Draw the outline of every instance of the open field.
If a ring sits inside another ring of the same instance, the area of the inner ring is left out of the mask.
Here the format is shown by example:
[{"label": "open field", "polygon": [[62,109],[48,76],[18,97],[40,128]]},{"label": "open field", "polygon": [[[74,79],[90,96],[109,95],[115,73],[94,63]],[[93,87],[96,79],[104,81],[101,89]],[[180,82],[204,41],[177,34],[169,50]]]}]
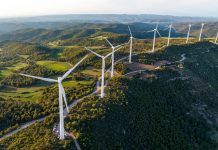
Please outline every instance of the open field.
[{"label": "open field", "polygon": [[87,75],[94,76],[100,76],[101,74],[101,69],[97,69],[90,67],[85,70],[81,72],[85,74]]},{"label": "open field", "polygon": [[65,81],[64,83],[63,81],[63,86],[66,87],[75,87],[79,85],[89,85],[93,83],[95,81]]},{"label": "open field", "polygon": [[71,65],[68,63],[64,62],[50,61],[38,61],[37,64],[45,67],[52,70],[57,71],[68,71],[66,70],[70,69]]},{"label": "open field", "polygon": [[0,94],[2,98],[8,99],[12,98],[13,100],[30,101],[37,101],[37,99],[42,93],[42,89],[45,87],[41,86],[36,86],[32,87],[18,88],[11,87],[7,87],[3,89],[0,90]]},{"label": "open field", "polygon": [[25,59],[26,59],[31,55],[18,55],[21,57]]},{"label": "open field", "polygon": [[19,63],[15,64],[13,66],[4,68],[0,70],[0,78],[3,78],[8,76],[14,73],[13,72],[13,71],[17,71],[22,68],[26,67],[28,65],[25,63]]}]

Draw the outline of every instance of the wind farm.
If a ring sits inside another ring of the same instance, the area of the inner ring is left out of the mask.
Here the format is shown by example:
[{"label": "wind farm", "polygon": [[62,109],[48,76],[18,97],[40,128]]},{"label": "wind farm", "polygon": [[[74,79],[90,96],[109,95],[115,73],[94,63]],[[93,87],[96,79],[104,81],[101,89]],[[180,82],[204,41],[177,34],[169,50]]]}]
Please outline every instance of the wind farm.
[{"label": "wind farm", "polygon": [[218,19],[206,17],[188,17],[165,15],[146,15],[93,14],[82,14],[80,15],[55,15],[24,18],[0,19],[0,149],[36,149],[40,150],[53,149],[79,150],[84,149],[148,149],[152,150],[159,149],[181,149],[217,150],[218,141],[217,118],[218,110],[217,86],[218,58],[217,31]]}]

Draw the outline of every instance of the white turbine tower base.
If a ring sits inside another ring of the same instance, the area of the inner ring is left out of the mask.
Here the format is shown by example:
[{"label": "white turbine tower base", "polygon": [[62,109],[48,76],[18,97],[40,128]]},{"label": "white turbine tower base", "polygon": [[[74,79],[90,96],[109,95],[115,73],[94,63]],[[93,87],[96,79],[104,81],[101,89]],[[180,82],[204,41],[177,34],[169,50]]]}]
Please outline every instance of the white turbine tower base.
[{"label": "white turbine tower base", "polygon": [[202,34],[203,32],[204,24],[202,24],[201,27],[199,38],[199,41],[201,41]]},{"label": "white turbine tower base", "polygon": [[32,78],[42,80],[48,82],[58,83],[59,93],[59,114],[60,120],[59,120],[60,122],[59,135],[61,140],[64,140],[65,138],[64,131],[65,133],[64,126],[64,121],[63,102],[63,98],[66,106],[66,107],[68,114],[69,112],[69,111],[66,98],[66,94],[62,84],[62,81],[75,69],[76,69],[77,66],[84,61],[84,60],[88,55],[86,56],[81,60],[73,67],[66,72],[62,77],[58,77],[58,80],[46,78],[34,76],[29,75],[25,74],[19,74],[23,76]]},{"label": "white turbine tower base", "polygon": [[187,34],[186,45],[189,41],[189,40],[191,28],[191,26],[193,25],[189,24],[188,32]]},{"label": "white turbine tower base", "polygon": [[115,51],[110,53],[105,56],[103,56],[91,50],[86,47],[85,48],[86,50],[94,54],[102,59],[102,73],[101,77],[102,75],[101,80],[101,95],[100,93],[101,98],[103,98],[105,94],[104,93],[104,88],[105,84],[104,86],[104,80],[105,66],[105,59],[114,53]]}]

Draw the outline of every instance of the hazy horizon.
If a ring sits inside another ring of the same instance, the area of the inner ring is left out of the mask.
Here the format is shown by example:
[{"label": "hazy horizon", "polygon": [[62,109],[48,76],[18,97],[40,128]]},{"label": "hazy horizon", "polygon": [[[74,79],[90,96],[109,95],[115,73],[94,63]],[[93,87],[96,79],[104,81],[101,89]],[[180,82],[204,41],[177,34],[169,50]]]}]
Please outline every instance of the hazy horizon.
[{"label": "hazy horizon", "polygon": [[203,17],[218,17],[218,12],[217,8],[218,4],[211,0],[182,0],[178,1],[170,0],[134,0],[136,1],[130,0],[100,0],[102,1],[97,0],[93,0],[89,1],[85,0],[76,1],[58,0],[40,0],[36,1],[22,0],[16,1],[18,0],[2,0],[0,7],[0,18],[5,18],[28,17],[40,16],[55,15],[81,14],[127,14],[132,15],[144,14],[167,15],[180,16]]}]

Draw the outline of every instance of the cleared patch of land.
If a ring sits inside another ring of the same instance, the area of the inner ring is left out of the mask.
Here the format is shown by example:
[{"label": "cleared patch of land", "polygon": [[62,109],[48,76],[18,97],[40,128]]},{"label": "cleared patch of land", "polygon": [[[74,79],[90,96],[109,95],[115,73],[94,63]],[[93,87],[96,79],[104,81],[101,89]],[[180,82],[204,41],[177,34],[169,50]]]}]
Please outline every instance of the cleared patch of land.
[{"label": "cleared patch of land", "polygon": [[58,71],[66,71],[72,67],[69,63],[64,62],[52,61],[38,61],[37,64],[45,67],[51,70]]},{"label": "cleared patch of land", "polygon": [[13,75],[13,71],[16,71],[20,69],[24,68],[28,66],[28,64],[24,63],[19,63],[15,64],[13,66],[9,67],[7,67],[0,69],[0,78],[3,78],[11,75],[12,73]]},{"label": "cleared patch of land", "polygon": [[87,75],[94,76],[100,76],[101,74],[101,69],[95,69],[91,67],[87,68],[86,70],[82,71],[82,73]]},{"label": "cleared patch of land", "polygon": [[21,88],[7,87],[5,88],[0,90],[0,94],[2,98],[8,99],[12,98],[13,100],[30,101],[36,101],[38,97],[42,94],[42,89],[45,87],[39,86],[36,86],[32,87],[27,87]]}]

